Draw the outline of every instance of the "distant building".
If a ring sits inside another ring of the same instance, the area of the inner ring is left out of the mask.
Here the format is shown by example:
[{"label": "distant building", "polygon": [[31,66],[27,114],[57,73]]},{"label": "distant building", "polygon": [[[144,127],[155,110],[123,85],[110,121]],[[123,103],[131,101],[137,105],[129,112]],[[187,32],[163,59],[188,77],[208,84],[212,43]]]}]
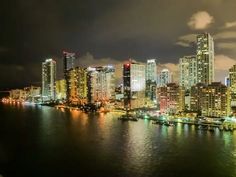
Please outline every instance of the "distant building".
[{"label": "distant building", "polygon": [[124,97],[124,108],[128,110],[132,109],[141,108],[145,106],[145,86],[146,84],[145,73],[146,66],[143,64],[133,61],[130,60],[130,61],[124,64],[123,67],[123,77]]},{"label": "distant building", "polygon": [[195,86],[194,85],[191,89],[191,111],[195,111],[196,112],[201,113],[202,116],[206,116],[217,117],[225,116],[228,114],[227,111],[227,87],[219,82],[214,82],[208,85],[200,83]]},{"label": "distant building", "polygon": [[229,75],[225,77],[225,85],[228,87],[230,87],[230,82]]},{"label": "distant building", "polygon": [[157,99],[156,101],[157,97],[156,93],[157,85],[157,71],[156,60],[154,59],[149,59],[148,61],[147,59],[146,70],[146,93],[147,103],[150,103],[150,106],[152,106],[156,105]]},{"label": "distant building", "polygon": [[205,33],[197,35],[197,56],[196,54],[197,60],[197,83],[200,83],[209,84],[213,82],[214,82],[214,43],[213,39],[209,33]]},{"label": "distant building", "polygon": [[172,75],[168,69],[163,69],[160,74],[159,76],[159,80],[158,85],[160,87],[166,86],[167,84],[172,82]]},{"label": "distant building", "polygon": [[189,90],[191,87],[197,83],[197,63],[196,56],[192,55],[194,56],[185,56],[179,60],[179,71],[180,77],[179,82],[180,86],[184,87],[187,90]]},{"label": "distant building", "polygon": [[33,102],[38,102],[40,100],[41,96],[41,87],[33,86],[29,86],[31,87],[25,87],[24,90],[25,91],[27,96],[26,97],[26,101]]},{"label": "distant building", "polygon": [[27,92],[25,90],[21,89],[14,89],[10,91],[10,96],[9,94],[10,98],[11,99],[19,101],[25,101],[27,97]]},{"label": "distant building", "polygon": [[88,74],[87,75],[88,95],[88,102],[91,103],[106,103],[115,100],[115,70],[113,66],[102,66],[98,67],[89,67],[87,70]]},{"label": "distant building", "polygon": [[42,100],[45,101],[50,101],[55,100],[56,96],[55,84],[56,78],[56,61],[55,61],[52,59],[46,59],[45,62],[42,63]]},{"label": "distant building", "polygon": [[66,83],[65,79],[60,79],[62,80],[57,80],[56,83],[56,99],[59,100],[65,100],[66,98]]},{"label": "distant building", "polygon": [[158,98],[160,107],[160,111],[161,113],[174,114],[179,112],[184,111],[185,107],[185,100],[184,89],[175,83],[169,83],[165,86],[161,87],[158,88]]},{"label": "distant building", "polygon": [[64,78],[66,82],[66,97],[68,102],[69,100],[69,90],[70,92],[69,83],[70,85],[69,80],[69,70],[73,69],[74,67],[75,53],[71,53],[64,51],[63,52],[63,58],[64,56],[63,61],[64,77]]}]

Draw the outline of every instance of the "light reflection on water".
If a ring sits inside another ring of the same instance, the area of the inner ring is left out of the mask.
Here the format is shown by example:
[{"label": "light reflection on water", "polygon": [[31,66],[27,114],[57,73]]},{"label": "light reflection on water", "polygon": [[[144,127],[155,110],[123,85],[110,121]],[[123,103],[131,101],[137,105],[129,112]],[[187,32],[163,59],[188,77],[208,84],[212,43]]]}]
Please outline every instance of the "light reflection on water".
[{"label": "light reflection on water", "polygon": [[140,120],[137,122],[123,122],[116,119],[120,114],[110,113],[94,113],[86,114],[77,110],[72,110],[56,109],[48,107],[14,106],[0,105],[0,114],[3,115],[0,119],[1,136],[3,140],[0,145],[2,150],[2,154],[7,154],[5,160],[0,162],[0,170],[10,174],[14,171],[20,171],[21,175],[28,176],[65,176],[69,173],[73,176],[81,175],[86,176],[158,176],[162,177],[175,176],[187,177],[192,176],[236,176],[236,145],[235,143],[236,133],[215,131],[211,132],[199,130],[194,126],[178,124],[173,127],[169,127],[158,125],[154,125],[151,121],[145,120]]}]

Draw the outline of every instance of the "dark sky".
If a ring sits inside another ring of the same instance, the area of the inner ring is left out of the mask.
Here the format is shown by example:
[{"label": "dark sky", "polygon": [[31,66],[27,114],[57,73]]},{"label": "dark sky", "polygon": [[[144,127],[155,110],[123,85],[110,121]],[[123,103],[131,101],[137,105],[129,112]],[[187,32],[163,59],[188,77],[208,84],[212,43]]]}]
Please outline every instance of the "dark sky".
[{"label": "dark sky", "polygon": [[[125,0],[17,0],[14,1],[2,1],[0,8],[0,17],[1,21],[0,30],[0,89],[2,89],[26,86],[32,84],[40,85],[41,79],[41,62],[47,58],[53,58],[57,60],[58,66],[58,72],[61,68],[62,60],[62,50],[74,51],[78,53],[79,59],[79,63],[88,65],[89,61],[93,64],[106,63],[104,62],[116,63],[131,57],[143,62],[148,58],[157,58],[159,63],[170,68],[175,73],[179,57],[195,53],[195,48],[193,42],[195,39],[195,34],[203,32],[209,32],[215,37],[216,64],[217,78],[222,79],[223,75],[218,77],[219,73],[224,73],[235,62],[236,54],[236,4],[235,0]],[[61,76],[60,71],[57,77]]]}]

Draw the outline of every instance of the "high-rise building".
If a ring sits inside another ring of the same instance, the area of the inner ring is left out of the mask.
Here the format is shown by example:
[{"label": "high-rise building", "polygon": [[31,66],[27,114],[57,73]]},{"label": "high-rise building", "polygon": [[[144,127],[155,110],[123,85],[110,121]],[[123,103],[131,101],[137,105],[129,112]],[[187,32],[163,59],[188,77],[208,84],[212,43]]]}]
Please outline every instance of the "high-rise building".
[{"label": "high-rise building", "polygon": [[65,79],[60,79],[62,80],[57,80],[56,83],[56,96],[57,100],[65,100],[66,98],[66,84]]},{"label": "high-rise building", "polygon": [[168,85],[167,84],[172,82],[172,75],[168,69],[163,69],[160,74],[159,77],[158,86],[160,87]]},{"label": "high-rise building", "polygon": [[197,65],[196,56],[192,55],[194,56],[185,56],[182,58],[180,58],[179,63],[180,78],[179,81],[180,86],[184,87],[187,91],[188,90],[194,85],[197,83]]},{"label": "high-rise building", "polygon": [[156,105],[157,98],[156,94],[157,82],[157,72],[156,59],[149,59],[148,61],[147,59],[146,70],[146,93],[147,103],[150,103],[150,106],[152,106]]},{"label": "high-rise building", "polygon": [[68,103],[73,104],[82,104],[87,103],[87,69],[79,67],[75,67],[67,71],[68,79]]},{"label": "high-rise building", "polygon": [[200,83],[209,84],[213,82],[214,82],[214,43],[213,39],[209,33],[205,33],[197,35],[197,76],[197,82]]},{"label": "high-rise building", "polygon": [[56,96],[55,86],[56,78],[56,61],[55,61],[52,59],[46,59],[45,62],[42,63],[42,101],[50,101],[55,100]]},{"label": "high-rise building", "polygon": [[102,66],[98,67],[90,67],[87,69],[88,75],[87,79],[88,87],[88,102],[91,103],[107,103],[115,99],[115,70],[113,66]]},{"label": "high-rise building", "polygon": [[124,97],[124,108],[127,110],[144,107],[145,105],[145,89],[146,83],[145,74],[146,66],[143,64],[130,60],[130,61],[124,64],[123,67],[123,77]]},{"label": "high-rise building", "polygon": [[161,87],[158,88],[158,99],[160,107],[160,112],[163,113],[174,114],[178,112],[184,111],[185,107],[185,100],[184,93],[184,89],[175,83],[169,83],[165,86]]},{"label": "high-rise building", "polygon": [[69,83],[70,85],[69,80],[69,71],[74,68],[75,57],[75,53],[71,53],[64,51],[63,52],[63,58],[64,56],[63,61],[64,76],[66,83],[66,98],[68,103],[69,101],[69,93],[70,95],[69,90],[70,92]]},{"label": "high-rise building", "polygon": [[191,92],[191,110],[194,111],[201,113],[202,116],[219,117],[228,115],[227,114],[227,87],[219,82],[212,82],[211,84],[207,85],[200,83],[195,86],[192,87]]},{"label": "high-rise building", "polygon": [[236,88],[236,65],[233,65],[229,70],[229,86],[232,87]]}]

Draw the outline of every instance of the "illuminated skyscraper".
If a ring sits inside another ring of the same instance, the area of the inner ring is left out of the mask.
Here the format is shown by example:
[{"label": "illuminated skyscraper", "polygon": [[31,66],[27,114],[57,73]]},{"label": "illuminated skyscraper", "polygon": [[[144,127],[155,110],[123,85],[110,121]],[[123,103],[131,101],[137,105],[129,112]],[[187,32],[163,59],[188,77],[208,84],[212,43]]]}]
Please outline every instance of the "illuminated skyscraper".
[{"label": "illuminated skyscraper", "polygon": [[77,67],[76,67],[69,70],[68,71],[68,84],[69,82],[68,89],[68,103],[76,105],[78,104],[82,104],[87,103],[87,71],[85,68]]},{"label": "illuminated skyscraper", "polygon": [[46,59],[45,62],[42,63],[42,100],[44,101],[48,101],[55,100],[56,96],[55,86],[56,78],[56,61],[55,61],[52,59]]},{"label": "illuminated skyscraper", "polygon": [[124,108],[128,110],[131,109],[140,108],[145,106],[145,87],[146,83],[145,74],[146,66],[143,64],[135,62],[130,60],[130,61],[124,64],[123,67],[123,76],[124,96]]},{"label": "illuminated skyscraper", "polygon": [[69,80],[69,70],[73,69],[74,67],[75,53],[68,53],[70,52],[63,51],[63,58],[64,56],[63,61],[64,76],[66,83],[66,98],[68,103],[69,101],[69,93],[70,95],[69,90],[70,92],[69,83],[70,85]]},{"label": "illuminated skyscraper", "polygon": [[172,76],[169,70],[167,69],[163,69],[160,74],[159,76],[159,80],[158,85],[160,87],[168,85],[167,84],[172,82]]},{"label": "illuminated skyscraper", "polygon": [[147,59],[146,70],[146,91],[147,103],[151,102],[150,103],[151,105],[149,106],[154,106],[156,103],[156,97],[157,99],[156,95],[157,81],[157,72],[156,59],[149,59],[148,61]]},{"label": "illuminated skyscraper", "polygon": [[87,81],[88,83],[88,102],[91,103],[106,103],[111,101],[115,99],[115,70],[113,66],[101,66],[99,67],[90,67],[87,69],[88,75]]},{"label": "illuminated skyscraper", "polygon": [[57,80],[56,83],[56,96],[57,100],[65,100],[66,98],[66,84],[65,79],[60,79],[62,80]]},{"label": "illuminated skyscraper", "polygon": [[187,91],[188,90],[194,85],[197,83],[197,65],[196,56],[185,56],[182,58],[180,58],[179,62],[180,78],[179,80],[180,86],[184,87]]},{"label": "illuminated skyscraper", "polygon": [[209,84],[213,82],[214,82],[214,44],[213,39],[209,33],[205,33],[197,35],[197,80],[198,78],[197,82],[200,83]]}]

